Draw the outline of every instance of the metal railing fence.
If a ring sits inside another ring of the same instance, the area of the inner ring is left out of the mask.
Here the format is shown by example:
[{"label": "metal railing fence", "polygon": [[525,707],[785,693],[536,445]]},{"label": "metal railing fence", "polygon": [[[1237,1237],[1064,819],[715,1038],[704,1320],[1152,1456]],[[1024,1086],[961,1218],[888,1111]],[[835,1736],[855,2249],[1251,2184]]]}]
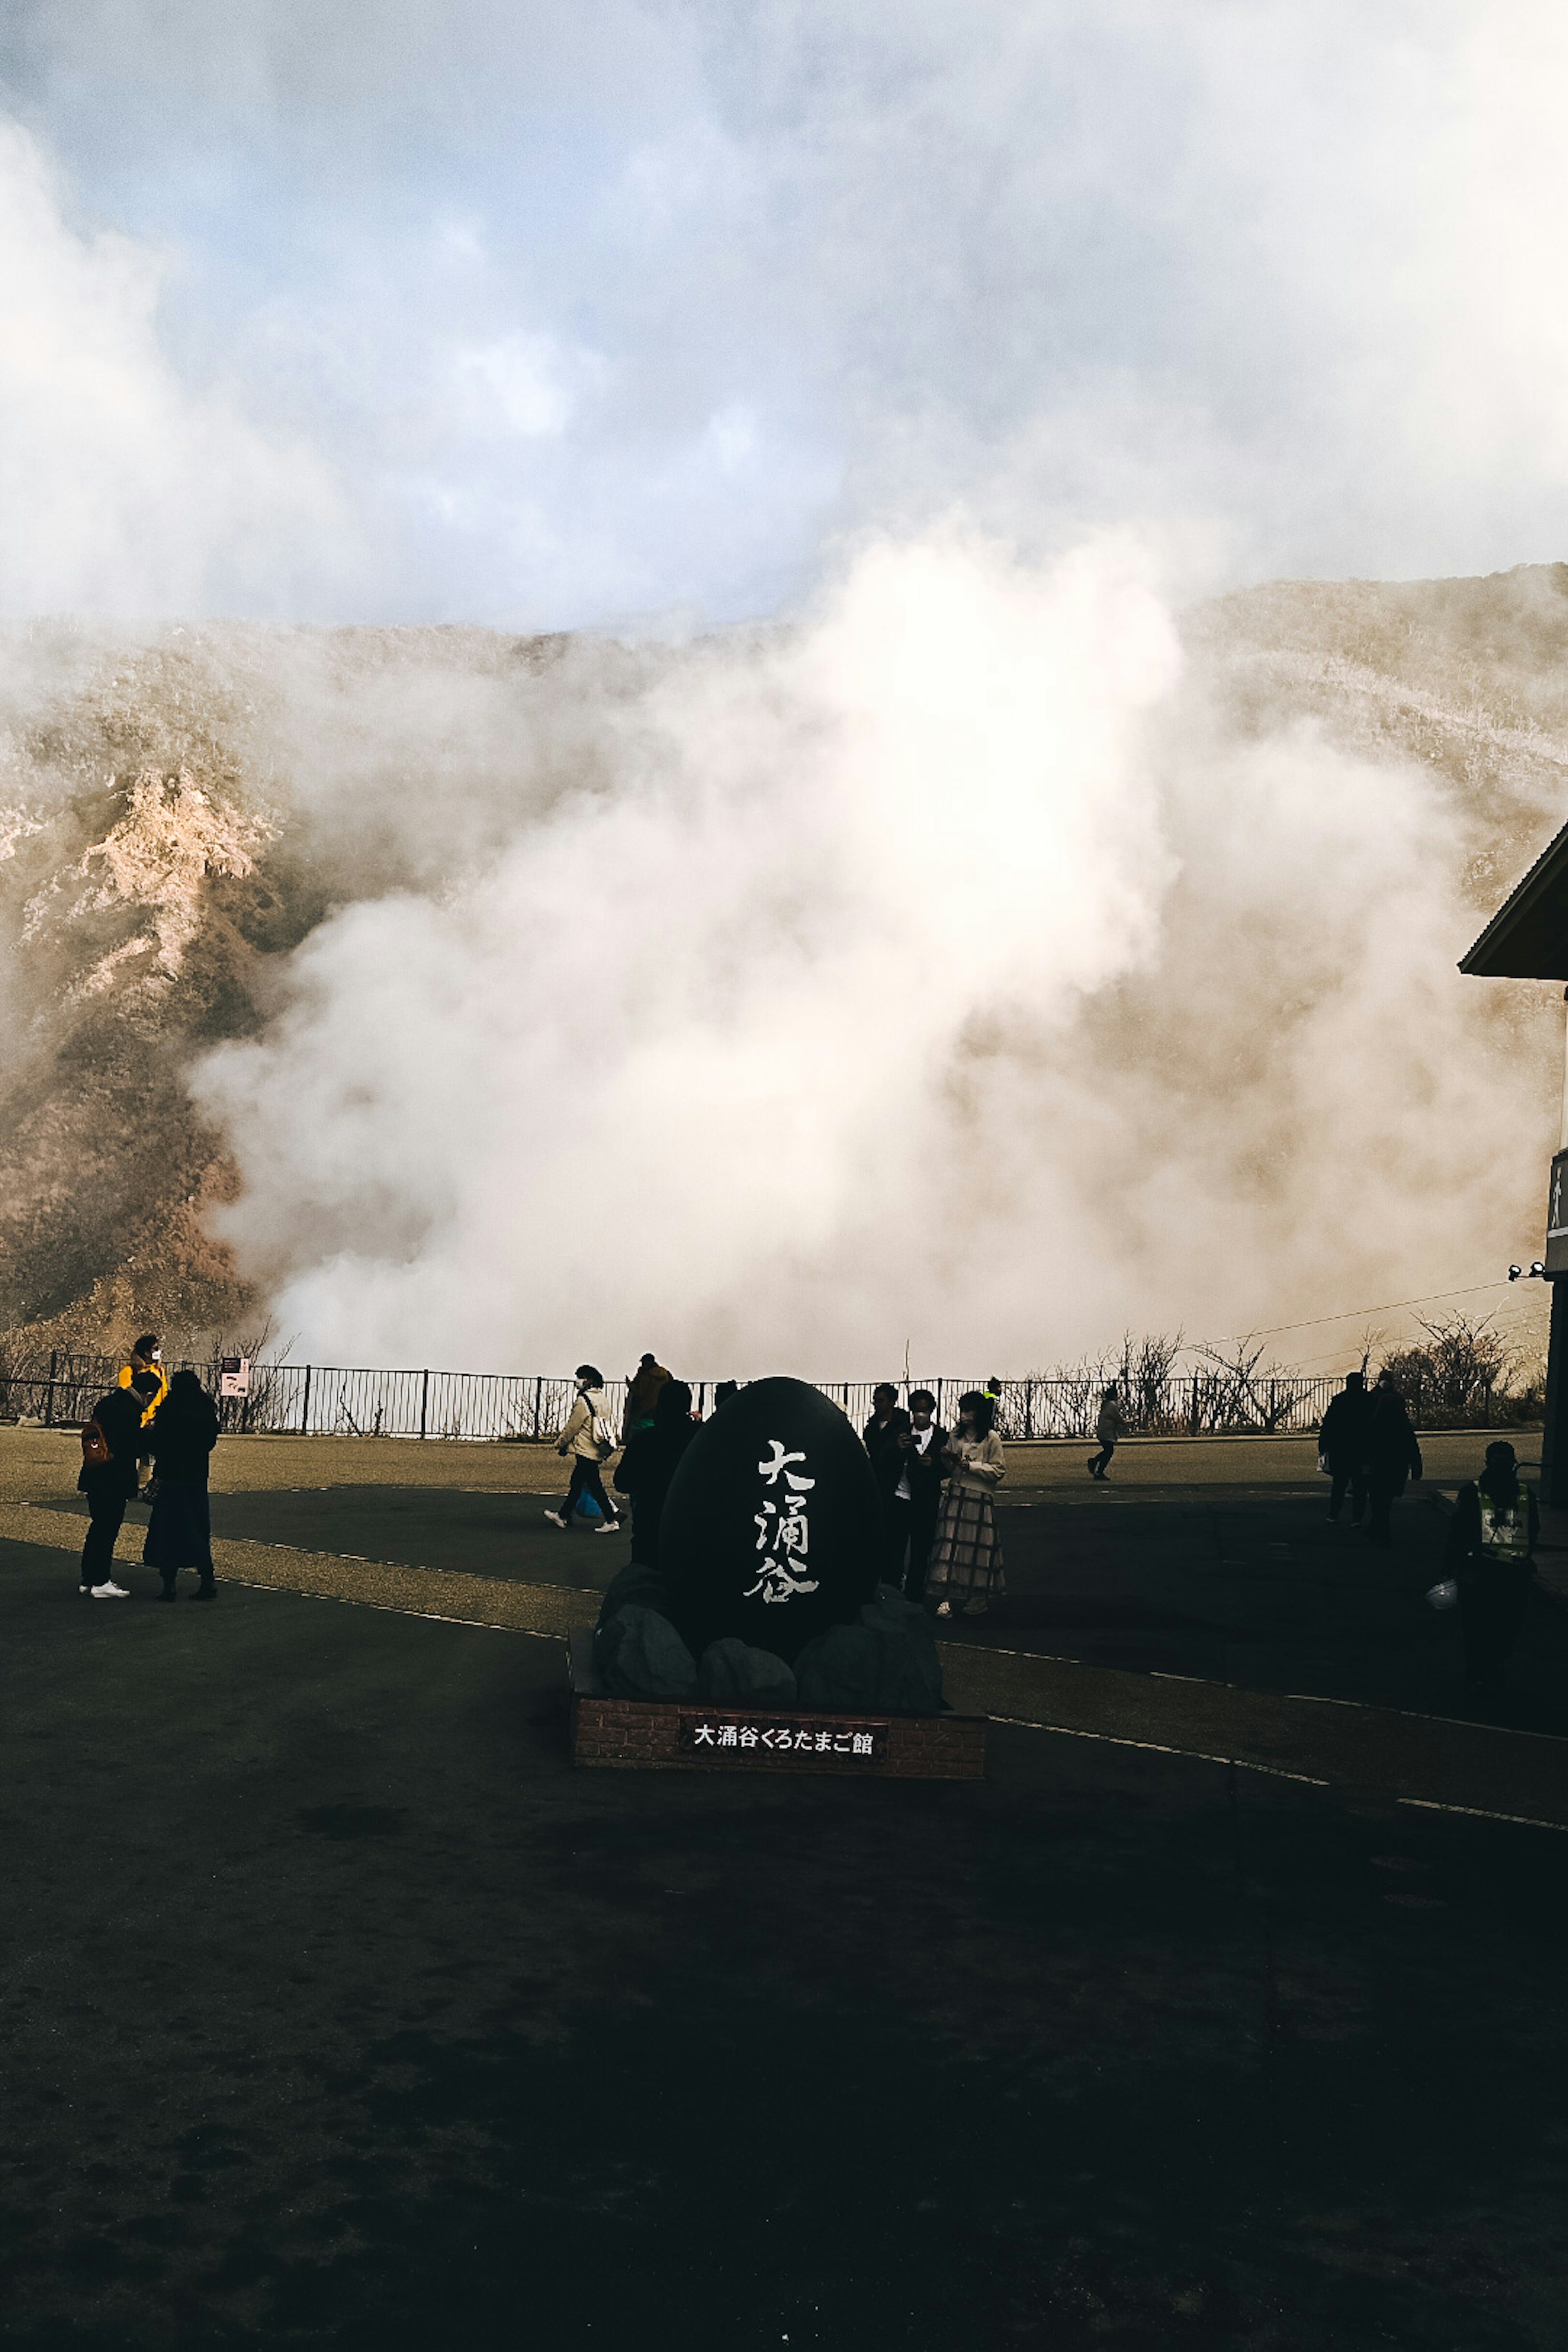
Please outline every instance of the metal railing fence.
[{"label": "metal railing fence", "polygon": [[[426,1369],[382,1370],[275,1362],[254,1365],[249,1396],[221,1401],[222,1424],[226,1432],[546,1443],[557,1435],[570,1410],[575,1382],[567,1376],[452,1372]],[[1135,1434],[1297,1433],[1316,1430],[1337,1380],[1282,1374],[1247,1378],[1220,1369],[1179,1375],[1122,1402]],[[80,1425],[99,1395],[116,1381],[119,1359],[57,1350],[46,1361],[0,1352],[0,1419],[31,1418],[47,1424]],[[1103,1378],[1078,1373],[1002,1381],[996,1427],[1007,1441],[1092,1439]],[[937,1420],[950,1423],[961,1394],[987,1385],[984,1378],[938,1377],[896,1382],[901,1400],[914,1388],[927,1387],[937,1399]],[[870,1416],[875,1381],[816,1382],[859,1428]],[[608,1414],[618,1430],[625,1411],[626,1381],[605,1382]],[[216,1392],[217,1364],[212,1360],[169,1368],[195,1370]],[[692,1382],[698,1410],[709,1411],[714,1382]],[[1408,1399],[1418,1423],[1421,1400]]]}]

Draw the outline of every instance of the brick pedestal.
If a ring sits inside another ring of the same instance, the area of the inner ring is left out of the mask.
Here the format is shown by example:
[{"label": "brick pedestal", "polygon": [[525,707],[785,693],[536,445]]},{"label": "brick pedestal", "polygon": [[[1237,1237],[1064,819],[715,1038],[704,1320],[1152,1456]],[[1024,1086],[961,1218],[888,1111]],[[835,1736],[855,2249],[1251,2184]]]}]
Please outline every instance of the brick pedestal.
[{"label": "brick pedestal", "polygon": [[793,1708],[711,1706],[700,1701],[635,1700],[606,1694],[594,1668],[591,1634],[575,1632],[570,1638],[572,1756],[574,1764],[615,1768],[713,1769],[975,1780],[984,1777],[986,1717],[950,1713],[933,1717],[847,1715]]}]

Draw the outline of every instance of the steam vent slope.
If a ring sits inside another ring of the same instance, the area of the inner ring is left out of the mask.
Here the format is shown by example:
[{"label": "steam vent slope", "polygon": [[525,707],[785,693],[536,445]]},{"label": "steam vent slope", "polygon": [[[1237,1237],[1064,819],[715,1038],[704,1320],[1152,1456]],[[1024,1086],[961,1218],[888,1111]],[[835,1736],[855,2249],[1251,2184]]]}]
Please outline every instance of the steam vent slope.
[{"label": "steam vent slope", "polygon": [[[640,698],[671,666],[703,656],[580,638],[520,638],[467,627],[308,631],[228,624],[123,635],[51,622],[0,635],[0,922],[7,1013],[0,1046],[0,1327],[38,1345],[121,1342],[146,1324],[184,1339],[255,1327],[259,1308],[208,1227],[207,1212],[234,1190],[235,1171],[190,1099],[189,1072],[216,1044],[254,1032],[275,1003],[287,960],[329,912],[354,900],[453,881],[567,793],[612,793]],[[1305,728],[1375,765],[1421,764],[1442,796],[1478,928],[1558,826],[1568,801],[1568,565],[1469,580],[1410,583],[1279,583],[1227,596],[1185,615],[1184,718],[1227,740]]]}]

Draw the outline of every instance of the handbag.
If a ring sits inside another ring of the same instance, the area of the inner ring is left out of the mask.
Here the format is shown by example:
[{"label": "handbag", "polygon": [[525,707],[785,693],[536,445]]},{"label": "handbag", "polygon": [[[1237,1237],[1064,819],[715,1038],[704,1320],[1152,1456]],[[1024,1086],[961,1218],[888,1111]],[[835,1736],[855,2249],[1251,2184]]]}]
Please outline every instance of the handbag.
[{"label": "handbag", "polygon": [[103,1432],[96,1419],[89,1419],[81,1428],[81,1448],[84,1467],[106,1467],[111,1461],[110,1450]]}]

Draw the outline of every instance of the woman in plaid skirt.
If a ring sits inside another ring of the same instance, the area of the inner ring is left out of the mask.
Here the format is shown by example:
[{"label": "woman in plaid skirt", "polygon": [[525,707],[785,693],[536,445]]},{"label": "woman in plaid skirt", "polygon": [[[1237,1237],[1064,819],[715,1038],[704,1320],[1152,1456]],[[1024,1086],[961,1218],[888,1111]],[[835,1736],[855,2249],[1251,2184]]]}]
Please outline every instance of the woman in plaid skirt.
[{"label": "woman in plaid skirt", "polygon": [[1003,1556],[990,1496],[1006,1474],[1004,1450],[992,1427],[993,1405],[980,1391],[969,1391],[960,1399],[956,1426],[943,1454],[949,1475],[927,1576],[927,1598],[938,1600],[937,1616],[984,1614],[991,1596],[1005,1592]]}]

